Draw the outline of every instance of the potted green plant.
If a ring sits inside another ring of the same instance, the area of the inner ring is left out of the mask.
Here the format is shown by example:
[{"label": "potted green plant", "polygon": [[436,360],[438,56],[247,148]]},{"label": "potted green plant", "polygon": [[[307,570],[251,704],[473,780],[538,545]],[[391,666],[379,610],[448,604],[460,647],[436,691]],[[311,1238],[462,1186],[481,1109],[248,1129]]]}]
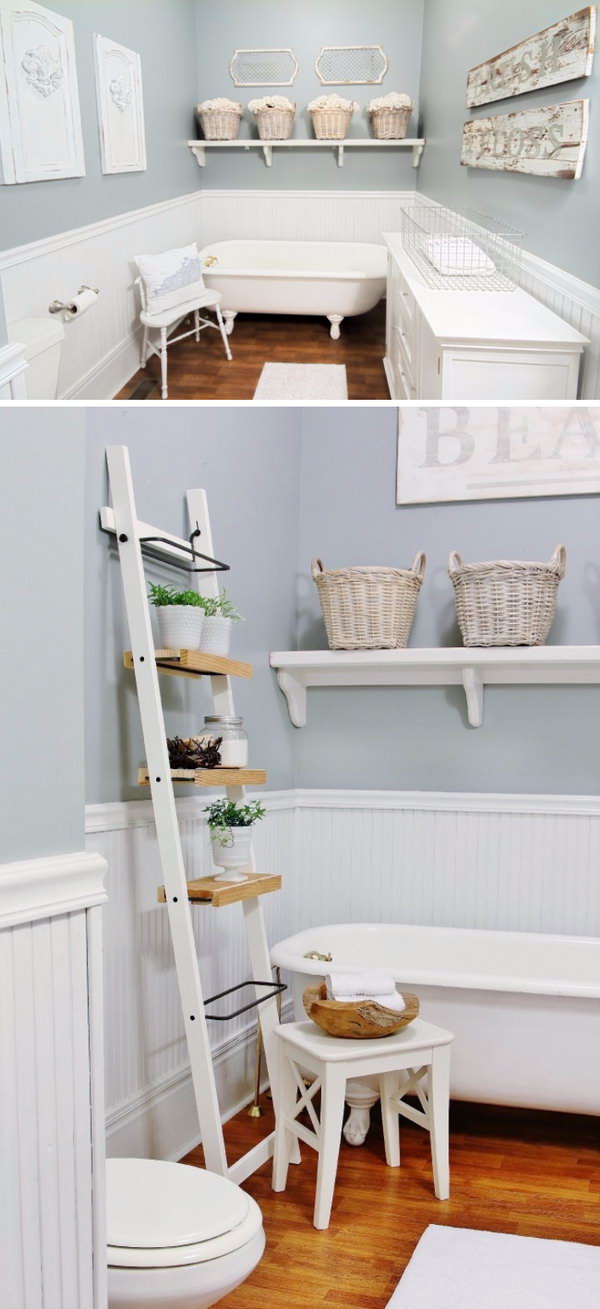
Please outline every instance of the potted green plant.
[{"label": "potted green plant", "polygon": [[263,818],[265,813],[264,807],[258,802],[239,805],[226,799],[222,799],[213,802],[204,808],[209,829],[214,863],[223,870],[215,879],[233,882],[242,882],[248,879],[238,871],[249,866],[251,855],[252,832],[255,822]]},{"label": "potted green plant", "polygon": [[150,584],[149,597],[152,605],[156,606],[160,648],[200,650],[201,644],[201,637],[204,615],[204,606],[207,601],[194,590],[179,591],[171,585],[160,585]]},{"label": "potted green plant", "polygon": [[217,597],[203,598],[204,618],[201,638],[202,642],[201,648],[204,653],[227,656],[230,647],[232,624],[240,620],[240,616],[224,589]]}]

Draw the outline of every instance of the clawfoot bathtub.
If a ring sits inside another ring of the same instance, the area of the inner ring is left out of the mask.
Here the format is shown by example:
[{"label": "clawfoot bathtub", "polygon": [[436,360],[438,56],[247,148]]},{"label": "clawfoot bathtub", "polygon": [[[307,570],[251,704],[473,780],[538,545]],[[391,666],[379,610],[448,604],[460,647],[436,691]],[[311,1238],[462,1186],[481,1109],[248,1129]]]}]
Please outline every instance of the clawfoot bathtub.
[{"label": "clawfoot bathtub", "polygon": [[[308,929],[278,943],[272,950],[272,963],[292,975],[295,1020],[306,1020],[301,998],[306,987],[330,968],[347,973],[375,967],[390,972],[399,986],[415,991],[421,1002],[421,1016],[454,1032],[451,1093],[457,1099],[600,1115],[600,939],[483,930],[376,924],[333,925]],[[378,1085],[365,1081],[348,1082],[346,1098],[351,1110],[343,1132],[349,1144],[361,1145],[368,1132],[370,1109],[378,1100]],[[333,956],[331,964],[307,957],[312,952]]]},{"label": "clawfoot bathtub", "polygon": [[204,281],[208,287],[222,293],[221,307],[227,331],[231,335],[238,312],[326,316],[330,324],[330,336],[339,340],[341,323],[345,317],[361,314],[375,307],[384,294],[386,283],[386,252],[383,246],[366,243],[288,241],[266,240],[219,241],[201,251]]}]

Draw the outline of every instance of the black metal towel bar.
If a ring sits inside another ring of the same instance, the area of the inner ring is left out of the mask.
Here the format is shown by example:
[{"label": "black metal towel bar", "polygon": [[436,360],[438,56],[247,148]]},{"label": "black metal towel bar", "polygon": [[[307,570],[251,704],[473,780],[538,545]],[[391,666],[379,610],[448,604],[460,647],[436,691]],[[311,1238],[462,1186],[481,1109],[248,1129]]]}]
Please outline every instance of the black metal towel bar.
[{"label": "black metal towel bar", "polygon": [[232,987],[205,1000],[205,1006],[210,1004],[226,996],[248,987],[266,987],[270,988],[267,994],[253,1000],[248,1004],[227,1014],[214,1014],[206,1013],[205,1018],[217,1021],[229,1021],[246,1012],[256,1007],[263,1002],[283,992],[288,987],[283,983],[275,983],[271,980],[266,982],[258,981],[246,981]]},{"label": "black metal towel bar", "polygon": [[[167,564],[179,570],[194,573],[207,573],[231,570],[229,565],[195,550],[192,543],[202,534],[197,522],[196,527],[189,537],[190,545],[187,547],[178,545],[167,537],[158,536],[140,537],[139,541],[143,554]],[[185,559],[180,560],[173,556],[172,550],[178,550],[181,554],[190,556],[192,561],[199,559],[211,564],[211,568],[195,568]],[[152,546],[158,546],[162,545],[168,547],[168,550],[157,549]]]}]

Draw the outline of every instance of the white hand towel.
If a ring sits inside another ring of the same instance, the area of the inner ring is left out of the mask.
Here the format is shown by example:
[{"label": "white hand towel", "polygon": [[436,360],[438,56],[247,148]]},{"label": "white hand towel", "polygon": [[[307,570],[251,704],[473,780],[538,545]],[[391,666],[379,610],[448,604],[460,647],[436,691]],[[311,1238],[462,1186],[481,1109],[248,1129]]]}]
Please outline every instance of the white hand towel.
[{"label": "white hand towel", "polygon": [[441,274],[450,276],[491,274],[496,270],[496,266],[483,249],[470,239],[445,236],[427,238],[425,245],[425,253],[428,260]]},{"label": "white hand towel", "polygon": [[340,999],[345,1003],[351,1002],[358,1003],[376,1003],[386,1008],[400,1012],[403,1012],[406,1006],[402,995],[397,992],[393,994],[366,995],[362,994],[346,995],[342,997],[330,997],[328,998]]},{"label": "white hand towel", "polygon": [[363,972],[348,974],[334,972],[326,976],[325,980],[329,998],[343,999],[345,996],[393,994],[396,989],[394,979],[388,974],[382,971],[374,970],[367,970]]}]

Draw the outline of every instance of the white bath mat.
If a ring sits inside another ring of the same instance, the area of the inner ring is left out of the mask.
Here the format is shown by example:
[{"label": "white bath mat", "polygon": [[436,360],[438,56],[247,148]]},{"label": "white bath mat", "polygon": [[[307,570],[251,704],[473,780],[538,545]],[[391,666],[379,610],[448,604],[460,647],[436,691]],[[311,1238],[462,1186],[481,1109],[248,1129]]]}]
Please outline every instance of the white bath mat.
[{"label": "white bath mat", "polygon": [[264,365],[254,397],[258,400],[296,401],[319,400],[348,400],[347,386],[346,369],[344,365],[326,365],[316,364],[304,365],[268,362]]},{"label": "white bath mat", "polygon": [[388,1304],[388,1309],[544,1309],[576,1309],[600,1305],[600,1248],[568,1242],[430,1225],[421,1238],[397,1288]]}]

